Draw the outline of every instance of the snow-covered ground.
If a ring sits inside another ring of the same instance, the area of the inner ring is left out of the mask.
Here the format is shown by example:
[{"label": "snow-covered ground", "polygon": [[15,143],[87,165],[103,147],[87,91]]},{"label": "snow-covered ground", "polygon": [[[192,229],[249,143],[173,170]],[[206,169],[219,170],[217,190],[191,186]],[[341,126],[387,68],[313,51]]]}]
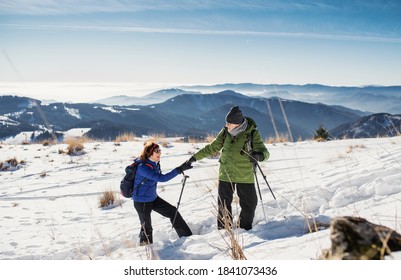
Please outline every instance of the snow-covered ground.
[{"label": "snow-covered ground", "polygon": [[[119,182],[124,173],[124,168],[142,149],[143,139],[132,142],[123,142],[118,145],[112,142],[84,143],[86,154],[79,156],[69,156],[59,151],[66,151],[67,144],[45,146],[36,144],[26,145],[14,145],[0,144],[1,163],[12,158],[25,162],[18,170],[0,172],[1,187],[0,192],[1,222],[0,259],[147,259],[145,247],[137,247],[137,237],[139,230],[139,222],[131,200],[119,196]],[[306,260],[318,258],[322,250],[330,246],[329,229],[324,229],[310,234],[304,214],[326,224],[332,217],[348,215],[363,217],[372,222],[391,227],[400,233],[401,169],[401,137],[348,140],[267,144],[272,157],[260,165],[275,195],[274,199],[262,176],[258,173],[266,220],[263,213],[261,199],[258,205],[253,229],[249,231],[237,230],[247,259],[262,260]],[[180,211],[194,232],[192,237],[178,239],[168,220],[153,213],[154,239],[153,248],[160,259],[191,259],[204,260],[230,259],[229,251],[221,232],[217,230],[215,213],[218,159],[206,159],[194,164],[194,168],[189,171],[180,206]],[[181,143],[171,140],[159,140],[168,144],[163,148],[161,164],[163,171],[168,171],[188,159],[192,153],[203,147],[205,143]],[[159,195],[175,206],[177,203],[182,186],[181,175],[166,183],[159,183]],[[114,190],[119,201],[114,205],[104,208],[99,208],[99,196],[106,190]],[[234,214],[238,213],[238,207],[233,205]]]},{"label": "snow-covered ground", "polygon": [[[139,259],[146,260],[148,256],[146,248],[137,246],[139,222],[131,200],[119,196],[119,182],[124,174],[124,169],[142,149],[144,139],[132,142],[121,142],[119,146],[112,142],[84,143],[86,154],[79,156],[69,156],[59,151],[66,150],[67,144],[45,146],[36,144],[26,145],[0,144],[0,163],[12,158],[25,162],[18,170],[0,172],[0,200],[1,218],[0,259],[58,259]],[[258,173],[266,220],[259,200],[253,229],[249,231],[237,230],[247,260],[316,260],[323,250],[330,247],[329,228],[310,233],[304,214],[323,223],[328,223],[331,218],[347,215],[363,217],[372,222],[391,227],[400,233],[401,169],[401,137],[366,139],[267,144],[272,157],[260,165],[277,199],[274,199],[262,176]],[[231,260],[223,232],[217,230],[215,213],[218,159],[206,159],[194,164],[194,168],[187,171],[188,179],[185,186],[179,210],[195,234],[190,237],[178,239],[168,219],[153,213],[154,241],[153,250],[160,260]],[[168,145],[162,149],[162,170],[168,171],[185,161],[193,153],[203,147],[206,143],[181,143],[171,140],[164,141]],[[181,175],[168,182],[159,184],[158,195],[176,206],[182,186]],[[114,190],[119,201],[114,205],[104,208],[99,208],[99,196],[106,190]],[[396,253],[390,259],[400,259],[400,255]],[[234,214],[238,214],[238,207],[233,205]]]}]

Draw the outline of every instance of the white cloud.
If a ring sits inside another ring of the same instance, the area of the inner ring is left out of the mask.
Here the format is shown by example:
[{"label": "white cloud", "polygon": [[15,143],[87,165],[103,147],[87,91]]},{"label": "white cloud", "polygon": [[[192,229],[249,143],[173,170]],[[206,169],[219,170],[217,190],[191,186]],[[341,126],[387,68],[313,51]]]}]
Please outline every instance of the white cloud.
[{"label": "white cloud", "polygon": [[200,29],[161,28],[138,27],[122,26],[94,26],[88,25],[84,26],[68,25],[38,25],[16,24],[0,24],[0,28],[43,30],[66,30],[89,31],[118,32],[152,33],[179,34],[208,35],[233,36],[253,36],[270,37],[293,38],[315,39],[328,40],[359,41],[381,42],[394,43],[401,43],[401,38],[397,37],[390,37],[347,35],[326,34],[294,32],[270,32],[246,30],[222,30]]},{"label": "white cloud", "polygon": [[[105,0],[101,1],[89,0],[65,0],[61,1],[53,0],[32,0],[28,1],[22,0],[6,0],[0,2],[0,14],[15,14],[38,15],[71,14],[109,13],[124,12],[131,12],[151,10],[192,10],[224,7],[231,8],[234,6],[241,8],[255,8],[255,4],[242,4],[241,1],[191,1],[177,0],[173,1],[155,0],[137,0],[133,1],[115,0]],[[265,4],[256,2],[258,7]]]},{"label": "white cloud", "polygon": [[133,1],[115,0],[105,0],[101,1],[91,0],[32,0],[28,1],[24,0],[5,0],[0,2],[0,14],[14,14],[37,15],[72,14],[85,14],[102,12],[103,13],[130,12],[144,11],[151,10],[155,11],[168,10],[199,10],[222,9],[230,10],[257,11],[265,10],[276,11],[304,11],[312,9],[337,9],[334,5],[325,3],[327,1],[303,1],[301,4],[298,0],[292,1],[272,0],[267,2],[262,0],[245,1],[239,0],[208,0],[204,1],[188,0],[137,0]]}]

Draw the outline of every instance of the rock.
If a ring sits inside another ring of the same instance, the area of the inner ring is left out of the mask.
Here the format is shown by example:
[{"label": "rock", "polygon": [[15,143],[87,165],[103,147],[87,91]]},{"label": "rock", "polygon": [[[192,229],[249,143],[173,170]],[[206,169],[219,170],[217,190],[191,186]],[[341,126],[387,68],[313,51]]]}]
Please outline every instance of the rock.
[{"label": "rock", "polygon": [[389,228],[381,225],[374,224],[362,218],[344,216],[346,217],[339,217],[332,220],[330,227],[331,232],[330,237],[332,243],[330,248],[324,251],[320,259],[355,260],[375,260],[384,259],[384,255],[389,255],[394,251],[401,251],[401,235]]}]

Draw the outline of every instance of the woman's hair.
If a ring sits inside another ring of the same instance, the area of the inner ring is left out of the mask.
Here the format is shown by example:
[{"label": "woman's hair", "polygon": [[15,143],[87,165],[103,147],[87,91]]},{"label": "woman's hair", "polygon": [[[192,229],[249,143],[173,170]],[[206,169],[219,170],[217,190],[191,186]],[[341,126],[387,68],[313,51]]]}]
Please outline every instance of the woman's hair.
[{"label": "woman's hair", "polygon": [[141,153],[140,158],[140,159],[144,161],[148,159],[153,153],[155,150],[159,148],[159,145],[153,142],[148,142],[144,144],[144,147]]}]

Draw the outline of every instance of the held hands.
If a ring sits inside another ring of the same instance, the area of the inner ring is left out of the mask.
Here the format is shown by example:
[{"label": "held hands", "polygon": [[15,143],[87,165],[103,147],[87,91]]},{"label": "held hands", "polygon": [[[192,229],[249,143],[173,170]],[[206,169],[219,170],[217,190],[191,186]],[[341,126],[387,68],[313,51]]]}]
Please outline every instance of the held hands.
[{"label": "held hands", "polygon": [[178,172],[182,174],[184,171],[189,169],[193,168],[192,164],[191,166],[192,162],[191,163],[189,159],[188,161],[184,162],[183,164],[176,168]]},{"label": "held hands", "polygon": [[192,157],[185,162],[191,164],[196,161],[195,157],[194,156],[190,156]]},{"label": "held hands", "polygon": [[252,151],[249,155],[249,159],[252,163],[256,163],[258,161],[262,161],[264,160],[264,156],[263,153],[259,152],[256,152]]}]

